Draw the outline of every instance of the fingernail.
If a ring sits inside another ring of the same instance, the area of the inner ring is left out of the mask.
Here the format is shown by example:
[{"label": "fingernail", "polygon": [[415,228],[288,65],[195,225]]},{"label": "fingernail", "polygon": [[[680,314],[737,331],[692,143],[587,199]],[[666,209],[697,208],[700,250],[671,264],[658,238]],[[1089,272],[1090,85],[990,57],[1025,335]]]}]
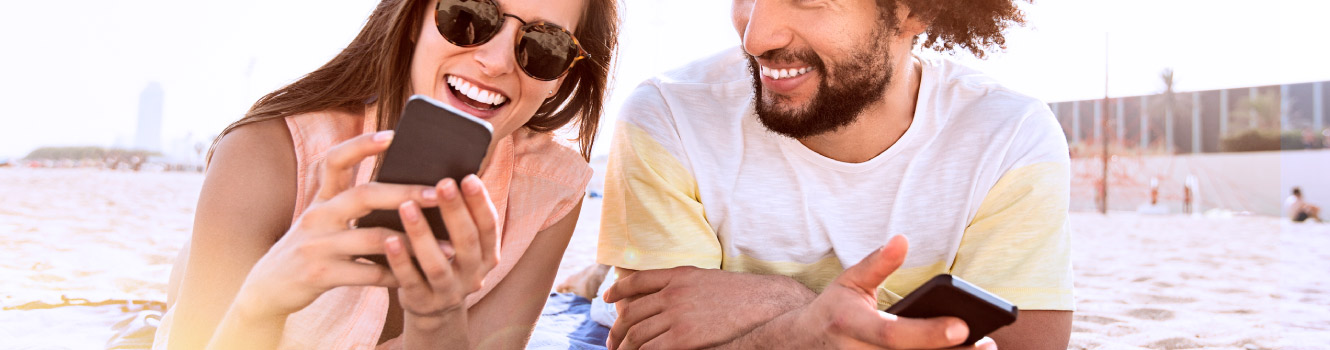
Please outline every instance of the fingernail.
[{"label": "fingernail", "polygon": [[421,195],[423,199],[427,200],[432,201],[436,200],[438,195],[437,193],[437,189],[433,188],[430,188],[422,190]]},{"label": "fingernail", "polygon": [[419,209],[415,206],[413,202],[408,201],[404,203],[400,206],[400,213],[404,222],[411,223],[416,223],[419,219]]},{"label": "fingernail", "polygon": [[956,321],[951,323],[946,330],[946,336],[948,340],[952,342],[957,343],[964,341],[968,335],[968,330],[966,325],[960,321]]},{"label": "fingernail", "polygon": [[389,141],[393,139],[395,132],[394,130],[385,130],[376,133],[372,138],[374,142],[380,142],[380,143]]},{"label": "fingernail", "polygon": [[455,250],[450,246],[452,245],[445,242],[441,242],[440,245],[440,249],[446,259],[451,259],[455,254]]},{"label": "fingernail", "polygon": [[394,255],[400,254],[402,250],[402,246],[400,240],[397,236],[389,236],[385,241],[385,247],[388,253]]},{"label": "fingernail", "polygon": [[479,178],[473,174],[464,178],[463,183],[463,191],[468,194],[473,195],[478,194],[480,190],[481,183]]},{"label": "fingernail", "polygon": [[449,178],[449,179],[444,180],[441,190],[443,198],[450,200],[456,198],[457,194],[457,184],[453,179]]}]

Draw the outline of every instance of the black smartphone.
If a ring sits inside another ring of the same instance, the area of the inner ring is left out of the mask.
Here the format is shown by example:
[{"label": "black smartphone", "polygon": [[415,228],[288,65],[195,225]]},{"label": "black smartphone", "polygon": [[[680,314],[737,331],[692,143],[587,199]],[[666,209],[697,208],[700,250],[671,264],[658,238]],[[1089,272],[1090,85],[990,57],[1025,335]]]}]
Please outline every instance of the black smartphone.
[{"label": "black smartphone", "polygon": [[[396,126],[393,141],[385,152],[373,182],[434,186],[446,177],[459,181],[466,176],[478,172],[492,138],[492,126],[487,122],[424,95],[415,95],[410,97]],[[356,227],[382,227],[405,232],[397,209],[389,210],[376,210],[356,221]],[[422,215],[438,240],[447,240],[449,236],[439,210],[425,208]],[[361,257],[387,266],[385,255],[374,255]]]},{"label": "black smartphone", "polygon": [[1009,302],[957,277],[947,274],[939,274],[884,311],[898,316],[913,318],[927,318],[947,316],[956,317],[964,321],[969,328],[969,336],[962,345],[969,346],[996,330],[1015,322],[1018,315],[1018,308]]}]

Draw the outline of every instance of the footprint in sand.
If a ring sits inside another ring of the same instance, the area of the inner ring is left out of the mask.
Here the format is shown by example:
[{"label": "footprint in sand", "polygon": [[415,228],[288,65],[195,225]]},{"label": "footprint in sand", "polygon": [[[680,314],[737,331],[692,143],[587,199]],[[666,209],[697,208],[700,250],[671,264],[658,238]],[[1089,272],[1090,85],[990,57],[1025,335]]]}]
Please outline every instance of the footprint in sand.
[{"label": "footprint in sand", "polygon": [[1127,315],[1135,318],[1149,320],[1156,320],[1160,321],[1174,319],[1174,314],[1172,311],[1159,309],[1147,308],[1143,308],[1141,309],[1136,309],[1127,311]]},{"label": "footprint in sand", "polygon": [[1104,325],[1115,323],[1124,322],[1114,318],[1102,316],[1090,315],[1080,315],[1078,314],[1074,316],[1074,322],[1083,322]]},{"label": "footprint in sand", "polygon": [[1175,337],[1177,338],[1171,338],[1160,340],[1145,346],[1146,348],[1155,349],[1188,349],[1201,347],[1201,345],[1196,343],[1192,340],[1187,338]]},{"label": "footprint in sand", "polygon": [[1195,298],[1185,297],[1178,297],[1157,295],[1149,296],[1149,302],[1152,303],[1175,304],[1180,304],[1197,302]]}]

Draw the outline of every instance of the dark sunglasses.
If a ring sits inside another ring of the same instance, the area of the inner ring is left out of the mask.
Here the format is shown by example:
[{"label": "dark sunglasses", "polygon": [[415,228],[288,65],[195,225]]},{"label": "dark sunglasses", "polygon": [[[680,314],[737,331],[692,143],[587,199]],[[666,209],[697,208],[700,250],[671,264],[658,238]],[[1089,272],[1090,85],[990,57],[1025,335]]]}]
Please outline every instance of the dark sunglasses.
[{"label": "dark sunglasses", "polygon": [[517,16],[500,12],[498,4],[493,0],[439,0],[436,9],[436,25],[441,35],[452,44],[462,47],[471,47],[484,44],[490,40],[501,30],[506,19],[510,17],[522,23],[520,30],[521,36],[516,42],[515,55],[518,66],[528,75],[538,80],[547,81],[558,79],[567,73],[577,61],[589,57],[571,32],[559,26],[545,22],[529,23]]}]

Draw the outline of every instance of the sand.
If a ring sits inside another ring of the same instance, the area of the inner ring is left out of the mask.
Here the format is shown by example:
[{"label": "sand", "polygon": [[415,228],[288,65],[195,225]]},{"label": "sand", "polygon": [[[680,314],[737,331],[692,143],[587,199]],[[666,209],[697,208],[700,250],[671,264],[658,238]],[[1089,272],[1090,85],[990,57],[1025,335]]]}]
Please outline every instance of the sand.
[{"label": "sand", "polygon": [[1072,218],[1077,303],[1071,349],[1179,349],[1202,348],[1225,349],[1321,349],[1330,337],[1330,250],[1330,224],[1295,224],[1268,217],[1207,218],[1174,216],[1151,217],[1127,213],[1113,213],[1107,216],[1095,214],[1074,214]]},{"label": "sand", "polygon": [[[1076,349],[1281,349],[1323,348],[1330,334],[1330,224],[1295,224],[1273,217],[1223,217],[1143,216],[1134,213],[1072,214],[1077,306],[1071,348]],[[58,301],[61,295],[96,300],[111,298],[165,300],[165,286],[176,253],[190,234],[193,210],[203,175],[187,173],[137,173],[93,170],[0,168],[0,245],[8,258],[0,262],[0,305],[10,306],[38,300]],[[56,314],[37,311],[0,311],[0,344],[71,344],[71,339],[53,339],[56,334],[104,334],[111,324],[80,318],[79,313]],[[588,199],[559,274],[559,280],[593,262],[600,200]],[[101,345],[96,338],[72,344]]]},{"label": "sand", "polygon": [[0,168],[0,248],[8,258],[0,262],[0,304],[9,305],[37,300],[59,300],[60,294],[97,300],[109,298],[165,300],[166,283],[177,252],[189,237],[195,205],[203,177],[194,173],[140,173],[83,169],[26,169]]}]

